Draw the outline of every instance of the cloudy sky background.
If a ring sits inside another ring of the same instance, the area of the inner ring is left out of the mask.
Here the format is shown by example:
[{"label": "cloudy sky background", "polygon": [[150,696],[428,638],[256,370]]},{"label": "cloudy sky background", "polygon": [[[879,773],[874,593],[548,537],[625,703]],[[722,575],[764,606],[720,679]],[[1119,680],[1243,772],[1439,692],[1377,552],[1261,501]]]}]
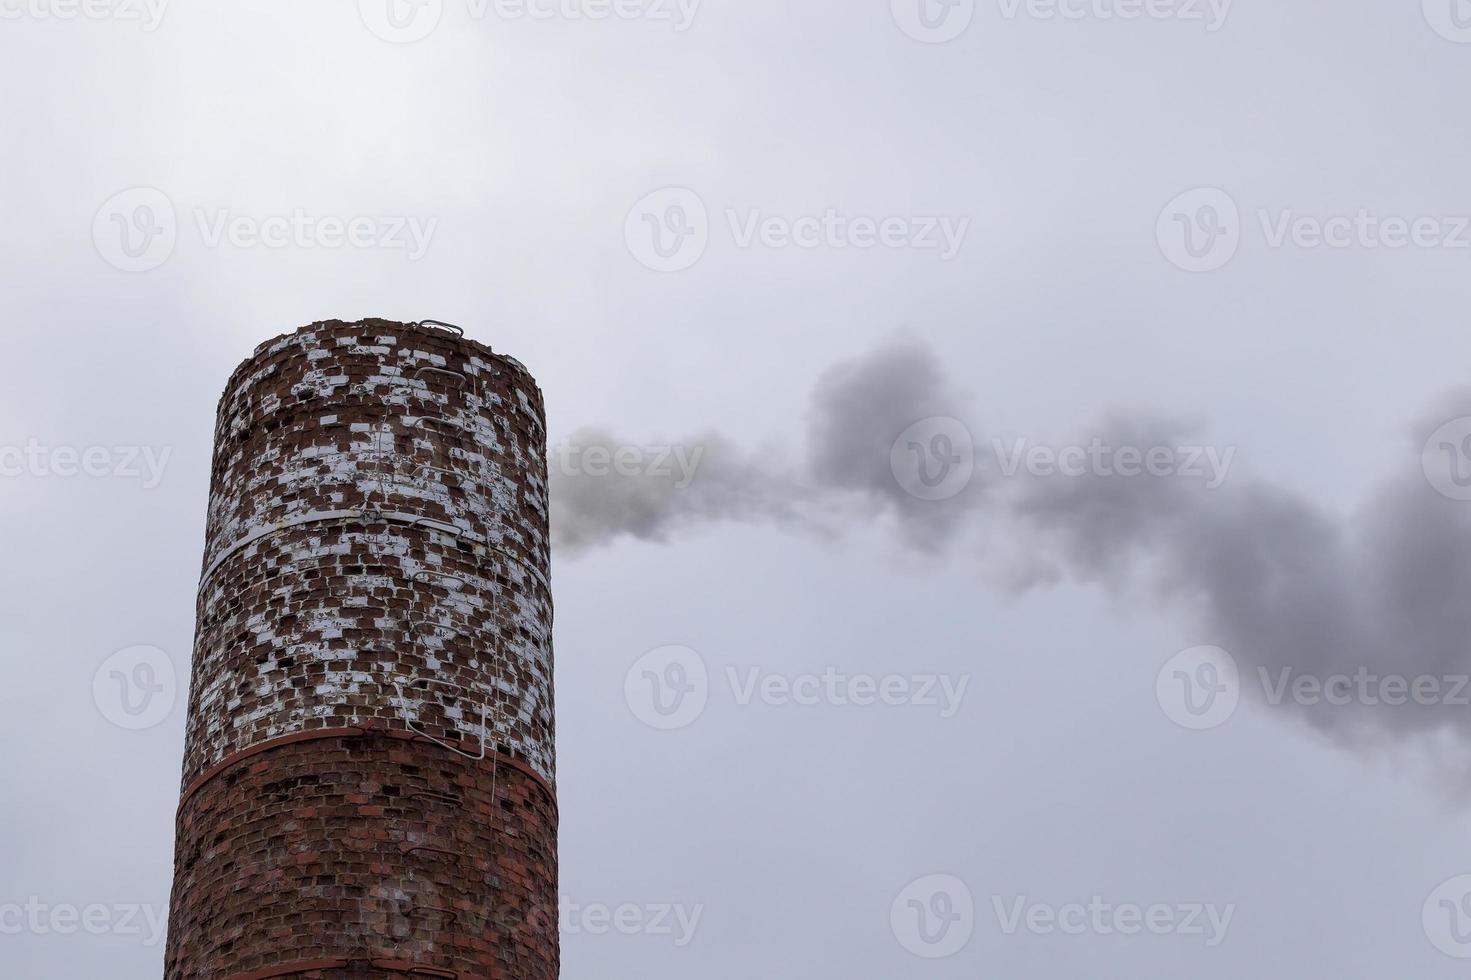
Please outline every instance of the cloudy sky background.
[{"label": "cloudy sky background", "polygon": [[[409,45],[378,37],[373,2],[169,4],[155,30],[116,18],[62,20],[1,0],[0,53],[6,339],[0,446],[150,446],[171,451],[164,481],[27,474],[0,480],[4,543],[0,903],[166,905],[185,706],[144,732],[116,727],[93,700],[93,675],[114,651],[156,645],[187,675],[215,402],[231,369],[262,339],[324,317],[444,318],[528,364],[546,390],[554,443],[591,425],[652,446],[715,431],[749,457],[803,470],[814,387],[833,366],[883,350],[899,331],[935,353],[983,449],[994,432],[1054,445],[1077,439],[1113,410],[1199,420],[1198,441],[1238,450],[1229,485],[1272,485],[1347,523],[1382,485],[1420,482],[1426,421],[1456,418],[1445,396],[1467,382],[1471,248],[1271,247],[1257,212],[1446,218],[1471,214],[1471,132],[1462,124],[1471,53],[1443,4],[1236,0],[1219,30],[1185,19],[1049,20],[982,1],[962,35],[938,45],[906,35],[886,0],[704,0],[687,31],[664,21],[475,18],[462,0],[446,0],[437,29]],[[1157,703],[1156,675],[1179,651],[1229,640],[1190,610],[1071,581],[1018,594],[993,586],[1000,559],[972,536],[926,552],[880,511],[823,536],[769,522],[702,523],[659,543],[624,539],[555,561],[563,892],[571,904],[702,907],[695,936],[567,934],[564,977],[934,977],[1459,977],[1421,921],[1432,892],[1471,867],[1463,746],[1390,739],[1349,751],[1297,713],[1246,700],[1220,728],[1185,731]],[[822,215],[829,207],[849,215],[970,218],[962,251],[739,247],[724,214]],[[737,704],[725,669],[795,675],[832,667],[851,673],[971,677],[954,718],[923,707]],[[1226,941],[1209,949],[1201,936],[1004,934],[992,902],[1086,903],[1094,894],[1114,903],[1235,905]],[[262,219],[301,210],[317,217],[408,216],[437,224],[422,259],[398,249],[209,245],[195,215]],[[164,950],[138,935],[22,934],[0,936],[0,972],[14,977],[157,979]],[[626,703],[625,674],[643,655],[671,644],[698,650],[713,678],[705,713],[685,729],[654,731]],[[911,882],[938,873],[963,880],[977,905],[970,942],[945,959],[915,957],[890,923],[891,906]],[[1157,218],[1177,194],[1220,187],[1241,210],[1240,246],[1215,272],[1183,272],[1156,236]],[[707,249],[687,270],[654,272],[625,237],[625,218],[645,196],[673,186],[696,192],[711,216]],[[176,214],[177,245],[157,268],[128,274],[94,226],[106,201],[140,186],[163,192]],[[1424,482],[1427,510],[1447,504]]]}]

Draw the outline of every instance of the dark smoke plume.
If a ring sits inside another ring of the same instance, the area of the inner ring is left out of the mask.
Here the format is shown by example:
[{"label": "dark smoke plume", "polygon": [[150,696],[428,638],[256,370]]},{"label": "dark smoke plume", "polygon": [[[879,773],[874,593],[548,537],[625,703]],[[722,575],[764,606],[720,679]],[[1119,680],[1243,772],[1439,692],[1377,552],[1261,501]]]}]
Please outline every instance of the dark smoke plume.
[{"label": "dark smoke plume", "polygon": [[603,430],[585,429],[575,433],[569,443],[553,450],[549,464],[554,542],[562,551],[574,553],[627,537],[661,543],[680,531],[716,521],[785,524],[804,524],[808,496],[772,452],[746,454],[717,433],[657,445],[622,440]]},{"label": "dark smoke plume", "polygon": [[[793,467],[768,453],[744,455],[718,436],[689,441],[706,448],[705,459],[686,488],[660,477],[586,477],[553,469],[554,526],[559,544],[574,549],[606,544],[623,536],[659,540],[709,521],[763,522],[816,531],[839,531],[844,521],[888,519],[910,547],[933,553],[986,528],[1001,528],[1013,560],[990,554],[987,578],[1020,591],[1068,579],[1122,590],[1138,584],[1151,601],[1184,611],[1199,621],[1199,635],[1231,652],[1240,665],[1243,690],[1260,702],[1265,689],[1299,677],[1435,678],[1444,702],[1471,668],[1471,506],[1437,491],[1422,472],[1420,450],[1442,422],[1471,414],[1471,392],[1449,399],[1415,426],[1402,474],[1381,484],[1357,511],[1344,518],[1277,486],[1233,477],[1215,488],[1182,477],[1005,473],[996,458],[1004,445],[973,429],[977,469],[963,492],[942,500],[921,500],[899,483],[891,457],[897,437],[916,422],[935,416],[968,418],[964,399],[927,346],[903,337],[862,358],[833,367],[815,386],[803,467]],[[1471,707],[1451,703],[1297,703],[1289,695],[1281,705],[1341,743],[1370,744],[1386,735],[1471,734]],[[1087,437],[1111,446],[1183,446],[1193,430],[1173,420],[1137,415],[1111,419]],[[610,447],[621,444],[605,434],[590,438]]]}]

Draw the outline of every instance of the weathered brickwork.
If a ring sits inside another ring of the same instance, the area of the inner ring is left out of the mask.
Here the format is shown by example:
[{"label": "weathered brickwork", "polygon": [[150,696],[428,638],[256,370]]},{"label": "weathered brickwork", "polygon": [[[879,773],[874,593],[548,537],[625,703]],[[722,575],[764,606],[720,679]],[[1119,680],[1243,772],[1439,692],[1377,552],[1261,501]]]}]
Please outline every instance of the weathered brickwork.
[{"label": "weathered brickwork", "polygon": [[557,976],[553,702],[544,413],[540,391],[520,364],[441,328],[372,320],[319,323],[262,345],[232,378],[221,401],[198,618],[166,975],[170,980],[420,976],[538,980]]},{"label": "weathered brickwork", "polygon": [[186,801],[180,815],[178,901],[171,917],[171,965],[177,976],[228,977],[323,960],[347,961],[337,976],[381,976],[372,961],[398,961],[463,977],[550,980],[556,976],[555,808],[546,786],[516,764],[472,764],[431,742],[372,735],[327,737],[270,750],[210,780]]}]

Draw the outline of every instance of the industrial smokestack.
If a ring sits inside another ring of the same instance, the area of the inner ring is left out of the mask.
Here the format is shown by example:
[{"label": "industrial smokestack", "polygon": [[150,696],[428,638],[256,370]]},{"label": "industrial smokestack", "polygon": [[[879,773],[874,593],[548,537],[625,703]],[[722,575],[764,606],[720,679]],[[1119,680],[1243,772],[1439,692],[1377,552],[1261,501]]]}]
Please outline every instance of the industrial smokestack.
[{"label": "industrial smokestack", "polygon": [[441,323],[320,322],[264,344],[233,374],[219,408],[195,652],[166,967],[166,980],[425,977],[551,980],[558,975],[556,808],[545,420],[541,393],[525,368]]}]

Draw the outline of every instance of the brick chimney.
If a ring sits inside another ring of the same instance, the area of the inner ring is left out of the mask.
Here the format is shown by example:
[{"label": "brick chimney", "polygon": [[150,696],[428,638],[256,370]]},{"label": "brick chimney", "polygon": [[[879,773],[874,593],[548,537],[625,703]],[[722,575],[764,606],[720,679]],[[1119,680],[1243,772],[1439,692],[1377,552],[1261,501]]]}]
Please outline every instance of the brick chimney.
[{"label": "brick chimney", "polygon": [[554,980],[558,975],[556,807],[545,422],[541,392],[525,368],[441,323],[319,322],[264,344],[232,375],[219,408],[196,639],[165,976],[169,980],[264,980],[275,977]]}]

